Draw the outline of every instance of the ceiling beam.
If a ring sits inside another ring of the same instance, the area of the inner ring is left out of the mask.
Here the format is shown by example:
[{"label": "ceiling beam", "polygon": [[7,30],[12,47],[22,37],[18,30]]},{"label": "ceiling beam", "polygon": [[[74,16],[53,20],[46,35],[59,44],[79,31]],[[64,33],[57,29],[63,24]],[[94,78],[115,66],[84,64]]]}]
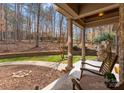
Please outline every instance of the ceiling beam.
[{"label": "ceiling beam", "polygon": [[76,10],[74,10],[70,7],[68,7],[70,6],[64,3],[57,3],[55,4],[59,7],[55,9],[61,11],[61,10],[65,13],[63,14],[68,14],[69,15],[73,18],[78,17],[78,14],[74,11]]},{"label": "ceiling beam", "polygon": [[80,4],[74,3],[66,3],[72,10],[73,8],[73,12],[74,10],[78,15],[79,13]]},{"label": "ceiling beam", "polygon": [[85,27],[85,22],[84,24],[83,20],[79,19],[75,20],[74,19],[73,23],[80,28],[81,28],[81,29]]},{"label": "ceiling beam", "polygon": [[60,13],[69,18],[73,18],[72,15],[71,15],[63,9],[61,8],[57,5],[58,6],[54,6],[55,10]]},{"label": "ceiling beam", "polygon": [[114,16],[116,17],[112,17],[104,19],[94,21],[86,23],[85,26],[88,27],[92,27],[104,25],[118,23],[119,21],[119,16]]},{"label": "ceiling beam", "polygon": [[[100,8],[100,7],[96,9],[90,9],[90,10],[89,12],[87,7],[87,12],[81,12],[83,8],[84,7],[80,8],[80,13],[78,17],[75,17],[75,19],[83,18],[89,16],[102,12],[114,9],[119,7],[119,4],[111,4],[113,5],[109,5],[105,7]],[[90,7],[89,6],[89,8],[90,8]]]}]

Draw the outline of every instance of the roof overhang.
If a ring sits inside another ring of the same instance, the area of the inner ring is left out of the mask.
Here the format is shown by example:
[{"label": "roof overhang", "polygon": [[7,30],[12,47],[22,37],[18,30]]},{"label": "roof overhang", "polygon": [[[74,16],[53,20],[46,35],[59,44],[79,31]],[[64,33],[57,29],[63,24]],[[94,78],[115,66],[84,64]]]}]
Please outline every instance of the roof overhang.
[{"label": "roof overhang", "polygon": [[[73,19],[75,24],[80,27],[85,27],[83,26],[88,27],[97,26],[101,25],[110,24],[118,22],[119,18],[119,4],[107,3],[94,3],[92,4],[88,3],[90,4],[84,3],[58,3],[54,4],[56,5],[56,10],[64,15],[69,18],[72,18]],[[98,16],[99,12],[100,14],[101,12],[105,13],[102,17]]]}]

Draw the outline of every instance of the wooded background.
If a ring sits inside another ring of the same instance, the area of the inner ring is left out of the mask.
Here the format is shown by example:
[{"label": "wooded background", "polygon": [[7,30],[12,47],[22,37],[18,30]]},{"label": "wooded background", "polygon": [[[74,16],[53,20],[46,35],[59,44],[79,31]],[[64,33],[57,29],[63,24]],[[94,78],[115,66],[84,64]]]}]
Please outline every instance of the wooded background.
[{"label": "wooded background", "polygon": [[[2,4],[1,2],[0,7],[0,52],[2,53],[9,52],[28,51],[34,50],[37,51],[47,50],[45,51],[52,50],[59,50],[60,48],[60,46],[66,46],[67,44],[67,22],[66,17],[54,10],[54,4],[36,3],[23,3],[25,4],[20,3],[16,4],[17,3],[11,4],[10,3]],[[92,43],[93,43],[94,37],[95,37],[99,34],[106,31],[112,32],[113,30],[113,25],[104,25],[106,26],[101,26],[97,27],[89,28],[86,29],[86,41]],[[73,36],[74,44],[80,45],[81,41],[81,29],[75,25],[73,25]]]}]

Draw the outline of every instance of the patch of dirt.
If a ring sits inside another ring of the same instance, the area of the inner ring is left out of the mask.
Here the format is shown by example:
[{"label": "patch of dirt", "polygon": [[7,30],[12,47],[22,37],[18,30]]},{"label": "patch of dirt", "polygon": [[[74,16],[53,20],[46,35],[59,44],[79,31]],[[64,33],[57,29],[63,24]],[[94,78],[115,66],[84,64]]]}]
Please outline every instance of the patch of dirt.
[{"label": "patch of dirt", "polygon": [[8,53],[17,52],[21,52],[36,51],[49,51],[60,50],[59,46],[60,48],[60,45],[58,43],[54,42],[39,42],[39,47],[35,47],[35,41],[32,41],[30,44],[29,41],[25,40],[24,40],[20,42],[16,42],[14,43],[11,41],[7,43],[4,42],[6,41],[0,41],[0,53]]},{"label": "patch of dirt", "polygon": [[[52,82],[56,79],[63,75],[63,73],[57,70],[55,70],[51,68],[41,66],[27,65],[8,65],[4,66],[0,66],[0,89],[3,90],[31,90],[35,88],[35,86],[39,86],[41,90],[43,88]],[[27,75],[26,75],[23,77],[13,77],[13,73],[23,72],[26,71],[31,71],[31,73]]]}]

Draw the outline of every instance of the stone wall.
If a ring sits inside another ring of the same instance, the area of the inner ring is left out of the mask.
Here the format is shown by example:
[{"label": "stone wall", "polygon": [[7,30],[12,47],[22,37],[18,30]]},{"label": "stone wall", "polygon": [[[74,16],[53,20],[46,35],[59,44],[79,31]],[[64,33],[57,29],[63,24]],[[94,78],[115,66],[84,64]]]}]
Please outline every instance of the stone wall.
[{"label": "stone wall", "polygon": [[120,72],[120,81],[123,82],[124,82],[124,4],[122,4],[124,3],[120,4],[119,12],[119,16],[120,30],[119,29],[118,33],[119,43],[118,41],[119,45],[119,58]]}]

